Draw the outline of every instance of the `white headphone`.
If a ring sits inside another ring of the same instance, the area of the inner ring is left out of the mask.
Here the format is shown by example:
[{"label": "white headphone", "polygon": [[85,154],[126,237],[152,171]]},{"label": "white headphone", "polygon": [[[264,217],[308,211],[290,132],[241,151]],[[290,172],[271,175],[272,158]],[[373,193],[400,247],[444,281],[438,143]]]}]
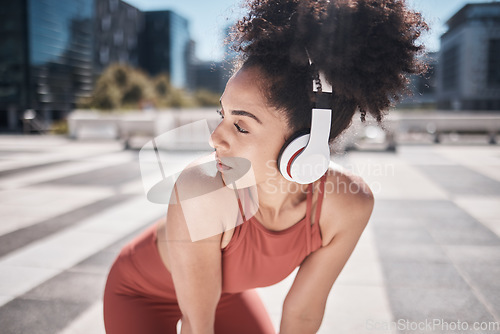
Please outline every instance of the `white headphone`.
[{"label": "white headphone", "polygon": [[289,138],[282,147],[277,160],[279,170],[285,179],[302,184],[309,184],[321,178],[327,170],[329,165],[330,160],[329,137],[330,133],[332,112],[331,105],[332,86],[326,80],[323,72],[319,72],[319,79],[322,89],[319,93],[314,80],[313,81],[313,88],[316,98],[315,105],[312,111],[312,117],[310,133],[302,131],[296,133]]}]

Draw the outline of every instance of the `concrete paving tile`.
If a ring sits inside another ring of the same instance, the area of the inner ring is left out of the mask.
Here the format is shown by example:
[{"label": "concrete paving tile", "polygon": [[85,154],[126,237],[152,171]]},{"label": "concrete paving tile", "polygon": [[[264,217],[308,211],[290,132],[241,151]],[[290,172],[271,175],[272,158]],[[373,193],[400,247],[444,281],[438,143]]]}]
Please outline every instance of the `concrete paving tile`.
[{"label": "concrete paving tile", "polygon": [[500,197],[468,196],[459,196],[454,198],[454,202],[461,208],[474,218],[493,232],[500,238]]},{"label": "concrete paving tile", "polygon": [[349,259],[336,281],[335,284],[349,285],[372,286],[378,286],[383,288],[384,286],[385,279],[381,269],[380,270],[381,265],[379,261],[362,261],[350,260],[353,258]]},{"label": "concrete paving tile", "polygon": [[77,264],[68,270],[75,272],[84,273],[107,274],[110,268],[117,256],[119,252],[101,251],[91,256]]},{"label": "concrete paving tile", "polygon": [[100,213],[116,204],[130,199],[130,195],[116,195],[111,197],[100,200],[70,211],[28,227],[22,228],[0,236],[0,257],[19,248],[23,247],[32,242],[47,237],[64,229],[75,225],[84,218],[88,218]]},{"label": "concrete paving tile", "polygon": [[349,260],[350,261],[373,262],[378,262],[379,260],[379,256],[374,245],[375,244],[368,244],[363,242],[359,242],[356,246]]},{"label": "concrete paving tile", "polygon": [[500,240],[497,235],[482,225],[478,224],[474,227],[469,227],[455,228],[451,227],[447,228],[429,228],[429,232],[434,240],[439,244],[448,245],[483,245],[500,246]]},{"label": "concrete paving tile", "polygon": [[395,319],[403,319],[411,321],[423,321],[426,319],[442,319],[449,322],[454,322],[458,320],[467,322],[482,321],[493,321],[494,319],[491,314],[487,311],[483,305],[476,297],[471,290],[465,289],[442,288],[420,287],[422,288],[410,287],[391,287],[388,291],[389,300]]},{"label": "concrete paving tile", "polygon": [[440,246],[433,244],[393,244],[387,243],[383,240],[377,240],[377,249],[382,263],[387,262],[406,262],[410,261],[414,262],[431,263],[450,263],[450,260]]},{"label": "concrete paving tile", "polygon": [[100,233],[113,234],[121,236],[125,235],[145,225],[146,221],[151,224],[159,219],[163,219],[166,215],[166,206],[150,203],[145,198],[139,197],[123,203],[125,204],[116,206],[109,210],[95,217],[89,219],[74,227],[74,230],[83,232]]},{"label": "concrete paving tile", "polygon": [[260,288],[257,288],[257,291],[266,307],[266,308],[270,313],[281,314],[283,303],[288,292],[292,285],[298,271],[298,267],[288,276],[283,280],[276,284],[272,286]]},{"label": "concrete paving tile", "polygon": [[468,195],[491,196],[500,196],[500,182],[490,178],[466,167],[461,165],[445,166],[431,166],[427,165],[418,167],[423,173],[435,183],[454,195]]},{"label": "concrete paving tile", "polygon": [[47,182],[54,179],[58,179],[62,177],[67,177],[71,175],[76,175],[80,173],[87,172],[109,166],[122,164],[124,162],[117,159],[113,161],[70,161],[52,166],[41,167],[27,173],[17,173],[8,177],[0,178],[0,188],[5,189],[18,188],[27,186],[38,183]]},{"label": "concrete paving tile", "polygon": [[468,284],[464,281],[452,263],[431,263],[410,261],[404,262],[400,262],[383,262],[383,273],[387,285],[391,290],[393,287],[430,288],[441,288],[462,289],[466,290],[470,288]]},{"label": "concrete paving tile", "polygon": [[440,152],[436,150],[434,146],[413,146],[403,145],[398,147],[397,154],[398,158],[402,159],[412,165],[454,165],[456,161],[454,161]]},{"label": "concrete paving tile", "polygon": [[267,311],[276,330],[278,330],[280,325],[281,319],[282,309],[283,303],[287,294],[289,290],[292,285],[298,271],[298,267],[288,276],[280,282],[272,286],[260,288],[257,288],[256,290],[260,297]]},{"label": "concrete paving tile", "polygon": [[14,266],[11,266],[0,264],[0,295],[9,297],[12,296],[16,297],[21,294],[29,290],[40,283],[52,277],[59,272],[55,269]]},{"label": "concrete paving tile", "polygon": [[477,172],[490,178],[500,182],[500,164],[490,165],[480,164],[476,164],[470,165],[472,164],[467,164],[467,167]]},{"label": "concrete paving tile", "polygon": [[91,304],[103,298],[102,297],[106,280],[106,274],[98,274],[66,271],[46,281],[24,294],[21,298],[26,299],[31,299],[49,301],[61,301]]},{"label": "concrete paving tile", "polygon": [[[320,330],[317,332],[322,334],[339,333],[344,334],[361,333],[369,333],[378,332],[373,329],[376,323],[392,321],[392,317],[389,304],[385,290],[378,287],[363,286],[337,285],[334,284],[328,300],[325,311],[325,315]],[[394,331],[384,331],[383,334],[393,333],[397,333]]]},{"label": "concrete paving tile", "polygon": [[455,196],[453,200],[457,205],[479,221],[483,219],[494,219],[500,217],[500,196]]},{"label": "concrete paving tile", "polygon": [[[150,225],[148,224],[149,225],[142,226],[134,231],[130,232],[108,247],[103,251],[111,253],[118,255],[118,254],[125,245],[130,241],[136,237],[144,230]],[[90,257],[89,260],[91,259]]]},{"label": "concrete paving tile", "polygon": [[[121,184],[114,187],[115,192],[119,194],[125,194],[136,195],[145,196],[146,194],[144,184],[141,179],[136,181],[132,181]],[[168,202],[170,197],[166,197],[166,202]]]},{"label": "concrete paving tile", "polygon": [[12,296],[1,296],[0,294],[0,307],[5,304],[14,299],[16,297]]},{"label": "concrete paving tile", "polygon": [[497,319],[500,327],[500,266],[496,265],[496,266],[488,264],[472,263],[458,263],[457,266],[462,276],[466,279],[468,283],[474,290],[477,296],[494,316]]},{"label": "concrete paving tile", "polygon": [[461,264],[465,263],[466,264],[474,263],[479,264],[483,264],[495,266],[500,266],[500,246],[478,245],[465,245],[461,246],[449,245],[444,245],[442,247],[446,254],[454,263]]},{"label": "concrete paving tile", "polygon": [[[489,305],[494,313],[496,317],[496,321],[497,326],[500,326],[500,293],[498,288],[489,288],[487,289],[481,290],[481,292],[484,297],[487,301]],[[499,329],[497,333],[500,333],[500,327],[495,327]]]},{"label": "concrete paving tile", "polygon": [[0,322],[2,325],[2,334],[36,333],[39,334],[51,334],[56,333],[64,328],[85,309],[88,305],[81,303],[58,301],[54,301],[32,300],[19,298],[10,302],[0,309]]},{"label": "concrete paving tile", "polygon": [[448,195],[446,191],[437,184],[424,175],[420,170],[398,159],[394,158],[390,160],[383,160],[379,159],[372,161],[364,159],[351,159],[353,164],[352,170],[361,176],[370,187],[376,199],[412,199],[416,200],[423,199],[446,199]]},{"label": "concrete paving tile", "polygon": [[458,263],[457,265],[459,268],[461,273],[466,276],[469,283],[481,291],[492,290],[496,289],[496,293],[500,298],[500,266],[496,266],[488,264],[474,263]]},{"label": "concrete paving tile", "polygon": [[32,244],[15,252],[9,254],[0,260],[1,265],[46,268],[63,270],[75,264],[91,255],[113,242],[116,238],[111,234],[82,232],[78,231],[68,231],[48,238],[43,242]]},{"label": "concrete paving tile", "polygon": [[422,227],[406,227],[400,228],[392,227],[390,228],[377,226],[374,232],[376,239],[392,244],[435,244],[435,241],[432,236],[426,228]]},{"label": "concrete paving tile", "polygon": [[[423,334],[421,333],[430,334],[498,334],[499,332],[494,330],[493,331],[472,329],[475,322],[468,323],[458,320],[454,321],[445,321],[441,319],[429,319],[431,320],[411,321],[400,320],[395,323],[395,327],[399,329],[399,333],[410,334]],[[487,325],[487,322],[483,323]]]},{"label": "concrete paving tile", "polygon": [[[392,311],[419,316],[433,313],[452,320],[455,314],[471,314],[470,318],[481,318],[474,315],[488,313],[464,282],[451,263],[457,266],[468,282],[473,282],[475,289],[486,296],[490,309],[498,310],[497,273],[493,268],[499,268],[499,258],[490,252],[499,252],[494,246],[479,252],[474,244],[496,243],[491,234],[477,226],[487,220],[496,224],[497,217],[494,205],[480,206],[482,199],[490,198],[492,189],[478,198],[464,192],[453,193],[454,188],[442,184],[422,171],[421,167],[438,167],[439,174],[448,171],[455,177],[468,177],[469,171],[488,179],[497,180],[498,169],[491,169],[489,174],[464,162],[462,155],[481,150],[470,162],[496,167],[498,158],[487,158],[488,152],[485,147],[455,148],[430,145],[426,146],[401,146],[396,153],[379,153],[351,152],[340,160],[364,169],[360,174],[372,185],[379,183],[381,189],[368,227],[349,261],[336,282],[329,298],[324,321],[319,333],[370,333],[382,331],[367,329],[367,320],[380,323],[393,321]],[[40,326],[40,333],[82,333],[103,334],[102,315],[102,304],[95,300],[110,265],[123,245],[138,234],[142,229],[167,212],[139,197],[136,202],[125,202],[109,212],[101,212],[98,217],[88,217],[72,227],[80,241],[69,237],[59,240],[58,247],[66,247],[74,242],[77,249],[85,239],[82,235],[105,234],[114,236],[106,242],[89,241],[87,246],[92,252],[70,262],[73,266],[50,273],[43,278],[25,282],[22,274],[28,276],[35,268],[28,268],[22,273],[15,267],[0,266],[0,306],[4,302],[7,311],[19,318],[24,311],[31,317],[27,326],[16,328],[17,332],[35,333],[36,323],[57,315],[56,326]],[[33,198],[26,192],[25,202],[37,201],[45,206],[72,206],[67,194],[81,192],[92,186],[92,190],[106,189],[112,193],[116,192],[143,195],[140,171],[133,172],[120,168],[114,169],[101,169],[95,178],[90,172],[80,178],[78,174],[58,180],[67,191],[65,196],[49,197],[40,192]],[[57,163],[65,154],[78,161],[102,166],[101,162],[113,162],[112,156],[122,156],[123,166],[138,164],[138,151],[119,152],[111,153],[110,147],[98,154],[93,150],[100,143],[92,143],[76,148],[61,141],[58,148],[48,148],[38,143],[32,144],[45,150],[43,160],[57,162],[49,168],[36,167],[11,176],[23,181],[44,180],[63,165]],[[283,282],[271,287],[261,289],[263,298],[275,325],[279,329],[282,302],[293,281],[293,274]],[[19,208],[8,214],[22,224],[35,224],[45,211],[33,210],[32,216],[20,216]],[[3,293],[6,285],[24,296],[11,301],[11,293]],[[34,154],[26,151],[19,163],[28,165]],[[469,242],[472,248],[460,249],[460,239]],[[11,201],[14,197],[0,190],[0,196]],[[37,308],[46,308],[51,312],[36,314],[35,303]],[[467,169],[445,169],[458,163]],[[402,308],[393,305],[387,294],[401,304]],[[88,296],[82,296],[79,290],[91,290]],[[5,278],[10,268],[14,268],[9,281]],[[24,150],[34,150],[26,141]],[[442,247],[432,241],[446,243]],[[19,280],[19,284],[13,284],[12,279]],[[70,152],[82,148],[78,154]],[[64,309],[59,316],[59,307]]]},{"label": "concrete paving tile", "polygon": [[94,304],[70,323],[69,325],[57,334],[105,334],[104,323],[102,313],[103,315],[103,309],[102,304],[103,303],[99,302]]},{"label": "concrete paving tile", "polygon": [[141,177],[139,164],[135,161],[123,163],[115,166],[110,166],[69,176],[59,178],[44,182],[38,183],[41,185],[45,184],[58,185],[77,185],[85,187],[86,186],[116,186],[121,184]]},{"label": "concrete paving tile", "polygon": [[373,233],[374,228],[373,225],[368,225],[365,229],[356,246],[345,266],[342,270],[335,283],[336,284],[358,285],[377,286],[383,287],[384,279],[381,269],[381,265],[378,252],[377,251]]},{"label": "concrete paving tile", "polygon": [[112,264],[123,247],[129,242],[142,232],[146,228],[141,226],[140,228],[132,232],[115,242],[111,245],[89,257],[81,261],[81,262],[70,268],[67,270],[74,272],[80,272],[95,273],[99,274],[103,273],[107,274]]},{"label": "concrete paving tile", "polygon": [[38,223],[72,211],[79,208],[111,196],[114,194],[112,189],[97,187],[72,187],[36,186],[10,190],[0,191],[0,215],[4,218],[0,227],[0,235]]},{"label": "concrete paving tile", "polygon": [[474,165],[500,165],[500,145],[467,146],[443,146],[437,145],[433,147],[433,151],[451,161],[455,164]]},{"label": "concrete paving tile", "polygon": [[418,217],[400,217],[395,215],[393,216],[387,216],[389,215],[383,216],[377,212],[373,212],[370,220],[371,224],[377,227],[383,228],[406,229],[406,228],[411,229],[418,229],[422,227],[423,223],[422,219]]},{"label": "concrete paving tile", "polygon": [[[68,231],[63,231],[48,238],[43,239],[9,254],[0,260],[0,295],[20,295],[48,279],[108,246],[129,233],[152,223],[149,215],[154,216],[158,211],[157,206],[148,211],[140,212],[141,206],[136,206],[125,203],[142,214],[142,219],[134,219],[135,224],[129,223],[117,233],[88,232],[74,228]],[[85,223],[81,223],[83,227],[85,230]],[[120,213],[119,208],[114,211]]]},{"label": "concrete paving tile", "polygon": [[481,223],[487,227],[494,233],[499,237],[500,237],[500,218],[496,219],[486,219],[481,221]]},{"label": "concrete paving tile", "polygon": [[5,178],[13,176],[19,174],[27,173],[35,171],[40,168],[55,166],[60,164],[64,164],[70,162],[70,160],[60,157],[51,161],[41,161],[40,156],[35,157],[38,159],[32,159],[34,158],[32,154],[20,153],[10,157],[17,160],[6,160],[4,161],[0,160],[0,178]]},{"label": "concrete paving tile", "polygon": [[[27,144],[30,150],[36,149],[40,151],[35,160],[32,153],[23,151],[11,157],[16,159],[13,161],[4,161],[0,163],[0,177],[18,174],[36,170],[43,167],[50,166],[56,166],[61,163],[67,162],[73,160],[78,160],[101,155],[108,155],[117,152],[123,151],[122,145],[118,142],[107,142],[93,143],[71,142],[66,137],[66,144],[55,146],[47,145],[43,139],[37,144],[33,142]],[[22,150],[19,140],[12,145],[18,149]],[[4,141],[4,135],[0,140]]]},{"label": "concrete paving tile", "polygon": [[388,220],[389,222],[380,224],[394,226],[398,220],[403,225],[414,226],[416,222],[421,222],[427,227],[451,227],[456,228],[473,227],[477,226],[477,221],[454,203],[448,200],[420,200],[416,201],[408,200],[380,200],[376,202],[372,215],[377,221],[382,220]]}]

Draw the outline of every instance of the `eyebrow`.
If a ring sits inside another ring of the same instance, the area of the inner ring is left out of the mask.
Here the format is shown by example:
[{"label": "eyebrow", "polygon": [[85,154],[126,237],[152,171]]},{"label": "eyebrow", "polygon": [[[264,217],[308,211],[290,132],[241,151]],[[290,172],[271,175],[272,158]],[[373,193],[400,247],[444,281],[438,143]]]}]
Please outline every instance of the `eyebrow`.
[{"label": "eyebrow", "polygon": [[236,115],[245,116],[252,118],[258,122],[260,124],[262,124],[262,122],[254,115],[253,114],[246,111],[240,110],[232,110],[231,113],[232,115]]},{"label": "eyebrow", "polygon": [[[262,121],[253,114],[243,110],[232,110],[231,113],[233,115],[246,116],[252,118],[258,122],[259,124],[263,124]],[[223,102],[219,101],[221,106],[222,108],[222,103]]]}]

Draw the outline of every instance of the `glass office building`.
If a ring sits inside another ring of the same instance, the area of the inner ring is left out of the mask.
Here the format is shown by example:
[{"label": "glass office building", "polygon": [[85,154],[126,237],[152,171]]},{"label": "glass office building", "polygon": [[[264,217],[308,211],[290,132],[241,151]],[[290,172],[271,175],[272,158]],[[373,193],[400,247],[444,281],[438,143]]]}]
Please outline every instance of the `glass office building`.
[{"label": "glass office building", "polygon": [[190,38],[187,20],[171,11],[144,12],[120,0],[0,0],[0,132],[20,132],[23,127],[22,118],[27,110],[35,110],[38,120],[48,123],[63,118],[75,108],[79,99],[91,95],[96,78],[110,64],[120,62],[143,68],[153,76],[163,73],[169,74],[172,85],[189,89],[194,81],[192,66],[194,51],[194,43]]},{"label": "glass office building", "polygon": [[140,62],[145,70],[151,75],[156,75],[162,73],[166,73],[170,76],[170,80],[173,85],[177,87],[186,88],[191,86],[190,77],[190,66],[193,50],[188,28],[188,20],[171,11],[151,11],[145,13],[145,22],[143,34],[141,40],[141,45]]},{"label": "glass office building", "polygon": [[0,0],[0,5],[0,112],[0,127],[5,128],[14,129],[18,127],[19,112],[26,108],[28,97],[28,91],[27,87],[29,71],[27,71],[28,58],[27,27],[27,14],[26,5],[21,1]]},{"label": "glass office building", "polygon": [[94,32],[94,71],[97,77],[110,63],[125,63],[136,67],[140,67],[139,60],[138,49],[140,35],[143,29],[144,14],[136,8],[122,1],[116,0],[96,0]]},{"label": "glass office building", "polygon": [[92,59],[93,49],[92,32],[94,0],[74,0],[70,1],[48,0],[0,0],[2,10],[0,16],[0,68],[3,73],[0,77],[0,126],[2,130],[18,130],[24,110],[33,109],[44,119],[49,120],[60,118],[73,109],[78,98],[89,95],[92,89]]},{"label": "glass office building", "polygon": [[496,2],[472,4],[466,5],[456,13],[447,21],[448,31],[441,36],[441,49],[439,55],[439,65],[437,71],[437,103],[439,109],[466,110],[485,110],[496,111],[500,110],[500,59],[499,55],[500,49],[500,3]]}]

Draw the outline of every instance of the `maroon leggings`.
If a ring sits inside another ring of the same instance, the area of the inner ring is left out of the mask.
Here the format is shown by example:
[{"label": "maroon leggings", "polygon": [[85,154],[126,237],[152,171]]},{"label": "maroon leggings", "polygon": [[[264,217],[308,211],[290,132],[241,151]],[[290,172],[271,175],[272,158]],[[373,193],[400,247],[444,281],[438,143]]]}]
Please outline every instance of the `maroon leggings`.
[{"label": "maroon leggings", "polygon": [[[104,295],[104,321],[107,334],[176,334],[176,324],[182,316],[180,309],[177,302],[172,278],[161,259],[156,244],[156,223],[146,230],[123,248],[111,267],[107,280]],[[243,334],[276,333],[268,314],[260,298],[255,290],[248,290],[240,293],[222,293],[216,312],[214,329],[216,334],[237,333]]]}]

